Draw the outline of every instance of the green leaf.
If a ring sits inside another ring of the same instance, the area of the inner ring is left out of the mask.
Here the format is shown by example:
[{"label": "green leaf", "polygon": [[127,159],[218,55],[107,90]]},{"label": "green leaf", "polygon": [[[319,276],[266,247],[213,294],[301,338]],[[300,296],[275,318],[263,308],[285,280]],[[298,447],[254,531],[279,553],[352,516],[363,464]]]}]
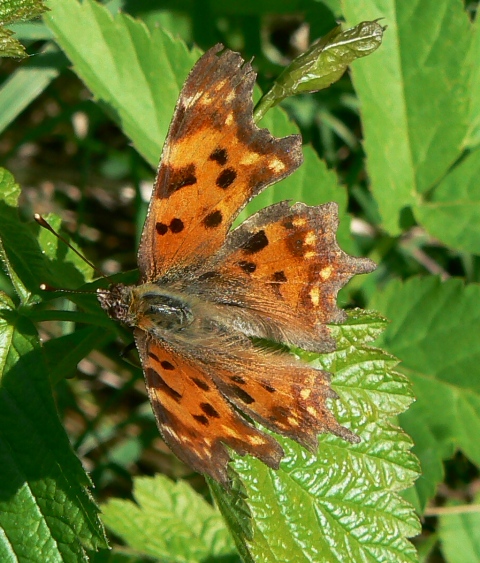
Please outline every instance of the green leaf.
[{"label": "green leaf", "polygon": [[415,209],[416,218],[423,224],[430,234],[447,244],[459,250],[480,255],[480,191],[478,179],[480,175],[480,149],[471,153],[442,179],[429,197],[424,199]]},{"label": "green leaf", "polygon": [[[461,281],[452,279],[445,282],[433,277],[411,279],[404,283],[396,281],[390,283],[381,291],[377,292],[370,305],[393,320],[377,343],[401,359],[401,368],[412,380],[417,401],[405,416],[407,424],[416,446],[415,451],[422,461],[429,461],[423,467],[426,481],[437,482],[442,476],[438,469],[438,457],[445,458],[451,455],[454,447],[459,447],[475,464],[480,465],[480,443],[477,438],[480,433],[480,345],[478,337],[480,330],[480,287],[476,285],[465,286]],[[427,501],[425,494],[433,495],[432,485],[417,491],[423,507]]]},{"label": "green leaf", "polygon": [[118,499],[112,499],[102,506],[102,518],[107,528],[124,540],[126,544],[139,554],[151,556],[166,562],[183,563],[194,563],[205,560],[212,561],[238,561],[232,539],[219,512],[186,484],[182,482],[175,483],[163,476],[158,475],[153,478],[135,478],[133,494],[136,503]]},{"label": "green leaf", "polygon": [[47,341],[44,346],[44,350],[47,364],[49,369],[50,380],[52,385],[56,385],[61,380],[72,376],[76,374],[77,364],[93,350],[102,348],[108,343],[115,339],[115,333],[99,327],[94,326],[77,330],[74,332]]},{"label": "green leaf", "polygon": [[48,85],[57,77],[59,73],[66,65],[66,59],[57,53],[57,49],[53,45],[48,45],[39,56],[31,58],[19,68],[1,85],[0,92],[0,106],[2,110],[0,114],[0,133],[9,126],[22,111],[43,92]]},{"label": "green leaf", "polygon": [[[20,190],[11,174],[4,169],[0,169],[0,258],[8,274],[16,292],[23,304],[39,302],[40,284],[45,283],[56,286],[61,278],[64,288],[69,287],[77,288],[91,276],[91,268],[62,242],[49,232],[42,230],[36,225],[36,237],[28,225],[19,220],[17,208]],[[59,218],[50,217],[53,226],[58,229],[60,225]]]},{"label": "green leaf", "polygon": [[23,58],[27,56],[25,49],[17,40],[12,37],[13,33],[12,31],[4,28],[3,25],[13,23],[21,20],[32,19],[39,16],[47,9],[44,4],[43,0],[3,0],[0,3],[0,57],[4,56]]},{"label": "green leaf", "polygon": [[20,190],[13,177],[8,171],[0,168],[0,257],[14,287],[17,294],[24,303],[28,302],[32,295],[39,293],[39,284],[46,279],[45,276],[44,260],[33,236],[27,228],[19,220],[17,210],[18,198],[20,194]]},{"label": "green leaf", "polygon": [[[405,537],[418,534],[419,524],[411,506],[397,492],[410,486],[417,475],[418,463],[410,451],[411,441],[401,430],[389,424],[391,417],[406,409],[413,399],[407,379],[394,371],[397,360],[378,349],[369,347],[364,343],[376,337],[385,324],[378,316],[353,311],[345,324],[330,327],[339,347],[334,353],[319,356],[303,353],[315,365],[334,373],[332,385],[341,398],[330,405],[340,422],[354,430],[363,440],[355,446],[330,435],[321,437],[318,453],[312,456],[297,444],[279,437],[287,455],[276,472],[254,459],[235,457],[235,468],[243,482],[248,497],[245,501],[252,515],[252,539],[240,529],[232,517],[227,518],[233,534],[243,539],[243,544],[252,559],[264,563],[284,561],[327,563],[350,561],[389,562],[416,562],[415,550]],[[227,493],[217,491],[216,496],[224,494],[223,502],[218,504],[225,515],[225,505],[232,511]],[[246,517],[238,515],[240,523]]]},{"label": "green leaf", "polygon": [[46,368],[36,332],[30,321],[16,312],[8,297],[0,294],[0,526],[0,561],[87,561],[85,549],[95,549],[106,546],[103,529],[98,517],[98,510],[88,491],[90,481],[72,450],[68,439],[57,416]]},{"label": "green leaf", "polygon": [[280,75],[275,81],[273,86],[260,101],[254,112],[254,120],[259,121],[269,108],[279,103],[285,98],[301,93],[315,92],[328,87],[334,82],[340,79],[350,63],[375,51],[381,45],[384,28],[375,21],[373,22],[362,22],[353,28],[343,31],[340,26],[333,29],[321,39],[315,42],[310,48],[295,59]]},{"label": "green leaf", "polygon": [[442,547],[442,551],[447,563],[477,563],[480,559],[480,495],[476,495],[476,505],[468,505],[460,507],[454,504],[449,504],[446,508],[451,510],[451,514],[441,514],[439,520],[439,537]]},{"label": "green leaf", "polygon": [[[470,128],[472,101],[478,97],[478,91],[472,90],[472,73],[478,74],[478,51],[475,64],[467,64],[470,59],[474,27],[465,11],[463,0],[378,0],[370,12],[372,18],[383,17],[388,29],[382,47],[373,55],[353,64],[352,69],[355,88],[359,96],[368,168],[372,189],[377,200],[383,220],[382,227],[392,234],[398,234],[402,209],[408,207],[421,210],[424,195],[430,193],[462,155]],[[343,0],[345,17],[352,23],[364,17],[365,5],[355,0]]]},{"label": "green leaf", "polygon": [[180,89],[188,73],[201,54],[200,50],[194,49],[190,52],[182,41],[176,40],[159,28],[149,31],[144,24],[120,13],[114,17],[101,5],[91,0],[87,0],[81,4],[76,1],[50,0],[49,5],[51,10],[44,16],[46,24],[53,32],[58,43],[72,62],[74,70],[93,93],[96,99],[106,106],[124,132],[129,136],[137,150],[153,166],[157,165],[163,144]]}]

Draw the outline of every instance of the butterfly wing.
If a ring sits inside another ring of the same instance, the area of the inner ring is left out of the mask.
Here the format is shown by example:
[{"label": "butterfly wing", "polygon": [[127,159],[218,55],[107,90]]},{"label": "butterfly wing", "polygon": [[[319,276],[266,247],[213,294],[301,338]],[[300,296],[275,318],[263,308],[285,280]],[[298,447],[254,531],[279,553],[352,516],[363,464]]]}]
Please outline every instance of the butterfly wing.
[{"label": "butterfly wing", "polygon": [[[247,338],[219,333],[204,334],[204,340],[199,343],[199,334],[186,332],[178,341],[159,342],[137,329],[136,341],[139,348],[150,398],[159,428],[167,444],[178,457],[197,471],[208,475],[225,485],[228,484],[227,465],[230,458],[225,445],[242,455],[251,454],[276,470],[284,451],[272,436],[254,427],[239,411],[247,415],[267,428],[291,438],[313,451],[317,448],[317,434],[329,431],[352,442],[360,441],[352,432],[338,424],[326,403],[327,398],[337,397],[329,385],[329,374],[299,362],[291,355],[254,347]],[[194,350],[186,344],[192,337],[198,341]]]},{"label": "butterfly wing", "polygon": [[209,476],[227,486],[228,482],[227,465],[230,458],[226,446],[231,448],[241,455],[250,454],[255,456],[272,468],[277,468],[284,451],[274,439],[258,430],[236,411],[232,407],[220,392],[203,364],[193,361],[189,352],[183,353],[179,345],[174,349],[165,342],[161,343],[153,339],[144,332],[137,329],[135,333],[136,344],[141,358],[149,396],[159,429],[166,443],[179,458],[195,470]]},{"label": "butterfly wing", "polygon": [[186,266],[200,264],[221,247],[234,219],[247,202],[267,186],[278,181],[293,172],[302,162],[301,139],[297,135],[276,139],[265,129],[256,128],[252,118],[252,92],[256,76],[249,63],[245,63],[238,53],[223,49],[223,45],[217,45],[208,51],[197,63],[186,80],[178,101],[163,152],[139,249],[138,260],[142,283],[158,279],[167,272],[179,271]]},{"label": "butterfly wing", "polygon": [[[286,201],[261,210],[229,234],[223,247],[211,262],[206,263],[203,270],[185,291],[192,293],[199,292],[204,299],[225,305],[222,314],[226,324],[241,324],[246,334],[295,345],[311,351],[324,352],[333,350],[335,345],[328,331],[327,323],[337,323],[344,320],[346,314],[336,306],[337,293],[353,275],[372,271],[376,267],[372,260],[350,256],[341,250],[336,241],[336,232],[338,224],[337,205],[333,203],[312,207],[299,203],[292,206]],[[217,287],[222,287],[223,291],[219,293]]]}]

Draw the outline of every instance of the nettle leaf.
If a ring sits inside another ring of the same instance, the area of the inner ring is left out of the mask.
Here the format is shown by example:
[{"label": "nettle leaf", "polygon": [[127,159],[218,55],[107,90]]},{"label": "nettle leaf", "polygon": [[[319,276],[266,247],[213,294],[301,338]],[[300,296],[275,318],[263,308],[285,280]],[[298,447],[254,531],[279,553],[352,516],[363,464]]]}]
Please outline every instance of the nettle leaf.
[{"label": "nettle leaf", "polygon": [[153,557],[165,562],[184,563],[195,563],[199,561],[234,563],[240,561],[235,551],[234,543],[219,511],[207,502],[187,484],[183,482],[174,482],[163,476],[158,475],[153,478],[135,478],[133,493],[136,503],[126,500],[112,499],[102,506],[102,518],[107,528],[120,538],[138,554]]},{"label": "nettle leaf", "polygon": [[455,448],[460,448],[473,463],[480,465],[480,353],[480,287],[476,285],[466,285],[460,280],[451,279],[444,282],[435,277],[411,279],[404,283],[397,281],[389,283],[383,291],[377,292],[370,305],[393,320],[377,343],[396,355],[402,360],[401,369],[412,381],[417,402],[400,419],[411,434],[416,445],[415,452],[421,460],[424,476],[415,486],[420,506],[424,507],[427,501],[435,493],[435,486],[441,479],[440,461],[451,456]]},{"label": "nettle leaf", "polygon": [[0,561],[87,561],[85,549],[106,548],[106,540],[98,515],[98,510],[89,493],[90,481],[73,451],[57,415],[46,367],[36,331],[30,320],[18,313],[7,296],[0,293],[0,529]]},{"label": "nettle leaf", "polygon": [[[29,317],[39,310],[39,286],[42,281],[53,282],[50,265],[58,264],[58,282],[75,278],[84,282],[83,265],[78,269],[67,258],[64,247],[61,251],[50,239],[51,235],[39,234],[39,228],[20,221],[17,211],[19,189],[9,173],[0,169],[0,251],[4,267],[20,300],[19,308],[3,293],[0,297],[0,449],[0,487],[1,491],[0,522],[0,560],[73,561],[86,561],[86,549],[106,548],[106,540],[98,515],[98,510],[89,493],[90,481],[72,450],[68,439],[57,415],[44,354],[36,331]],[[73,347],[57,367],[71,370],[68,359],[75,355]]]},{"label": "nettle leaf", "polygon": [[25,49],[21,43],[13,37],[13,33],[10,29],[5,29],[4,25],[37,17],[47,9],[43,0],[3,0],[0,4],[0,57],[10,57],[23,58],[27,56]]},{"label": "nettle leaf", "polygon": [[354,446],[330,435],[321,437],[318,453],[314,456],[288,439],[279,438],[287,454],[278,471],[273,471],[254,459],[236,457],[234,466],[245,487],[245,502],[252,516],[251,532],[240,529],[238,522],[245,521],[245,509],[235,522],[231,515],[235,510],[228,495],[218,487],[211,489],[222,511],[231,517],[226,519],[252,560],[264,563],[285,561],[327,563],[351,561],[380,562],[417,562],[415,550],[406,538],[418,534],[420,525],[411,505],[399,495],[400,491],[411,486],[418,474],[418,462],[410,450],[412,442],[404,432],[390,423],[390,419],[406,409],[413,399],[408,380],[394,370],[398,360],[378,349],[364,344],[377,336],[384,326],[384,321],[376,315],[352,311],[345,325],[331,326],[338,348],[335,352],[317,357],[313,354],[306,355],[312,363],[333,373],[332,385],[341,398],[330,405],[340,422],[355,431],[363,440]]},{"label": "nettle leaf", "polygon": [[[53,286],[70,287],[76,288],[91,278],[91,268],[63,243],[52,234],[42,229],[36,224],[29,225],[21,221],[18,215],[18,199],[20,195],[20,188],[10,173],[4,169],[0,168],[0,258],[18,296],[23,304],[40,302],[40,283],[46,283]],[[60,225],[60,219],[53,216],[47,217],[54,228],[59,229]]]},{"label": "nettle leaf", "polygon": [[145,24],[124,14],[111,15],[106,8],[91,0],[80,3],[76,1],[50,0],[49,5],[50,10],[44,17],[44,21],[53,32],[56,40],[73,64],[73,69],[95,96],[96,100],[104,104],[138,151],[152,166],[156,167],[180,89],[188,73],[202,53],[196,48],[189,51],[184,42],[174,39],[160,28],[150,31]]},{"label": "nettle leaf", "polygon": [[[462,204],[468,206],[479,197],[471,194],[471,186],[459,189],[455,194],[439,181],[455,171],[467,145],[473,123],[478,124],[478,100],[478,40],[475,48],[474,40],[479,28],[470,20],[462,0],[379,0],[369,14],[370,18],[382,17],[388,26],[381,49],[371,56],[356,62],[352,66],[353,79],[360,102],[368,170],[372,188],[382,216],[382,227],[392,234],[399,234],[402,211],[410,206],[419,222],[446,243],[461,249],[472,248],[472,238],[478,239],[478,225],[461,217],[458,212],[465,196],[470,200]],[[354,0],[343,0],[344,12],[349,21],[354,22],[365,15],[365,5]],[[438,217],[432,213],[431,207],[436,202],[444,207],[443,213],[455,213],[455,221],[442,222],[443,229],[438,228]]]}]

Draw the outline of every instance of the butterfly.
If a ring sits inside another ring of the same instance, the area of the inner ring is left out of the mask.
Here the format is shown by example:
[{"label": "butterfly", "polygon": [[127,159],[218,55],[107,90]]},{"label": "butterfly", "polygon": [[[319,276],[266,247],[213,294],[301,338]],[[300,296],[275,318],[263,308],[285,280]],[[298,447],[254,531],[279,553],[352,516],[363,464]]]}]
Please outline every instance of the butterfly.
[{"label": "butterfly", "polygon": [[133,286],[114,284],[98,293],[98,300],[109,316],[133,328],[150,399],[161,435],[174,453],[194,469],[228,486],[229,447],[240,455],[252,455],[276,470],[285,452],[273,435],[256,426],[254,422],[315,451],[319,433],[329,432],[351,442],[359,442],[358,436],[339,424],[327,406],[327,399],[337,397],[330,385],[330,374],[305,364],[289,353],[254,343],[260,340],[293,345],[314,352],[328,352],[336,348],[326,324],[342,322],[346,314],[335,306],[337,292],[353,275],[372,271],[375,266],[370,260],[347,256],[336,243],[337,207],[334,203],[312,207],[299,203],[280,202],[263,209],[231,231],[232,223],[244,206],[267,186],[291,174],[303,161],[300,135],[277,138],[254,124],[252,95],[256,74],[240,55],[216,44],[199,59],[182,88],[163,150],[138,251],[139,283]]}]

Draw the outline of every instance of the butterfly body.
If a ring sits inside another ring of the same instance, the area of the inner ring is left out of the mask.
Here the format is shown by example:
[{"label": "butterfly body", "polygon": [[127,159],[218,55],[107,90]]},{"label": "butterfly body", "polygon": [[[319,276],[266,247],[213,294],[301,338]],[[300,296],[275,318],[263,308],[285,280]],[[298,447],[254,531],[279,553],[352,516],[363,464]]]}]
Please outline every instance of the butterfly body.
[{"label": "butterfly body", "polygon": [[284,452],[273,436],[256,427],[252,422],[293,439],[314,452],[318,433],[330,432],[354,443],[360,439],[340,425],[327,407],[327,399],[336,397],[329,384],[329,374],[303,363],[285,351],[254,345],[252,338],[259,338],[323,353],[335,349],[326,324],[344,320],[344,314],[336,305],[337,291],[356,273],[367,273],[375,267],[371,261],[346,255],[336,244],[337,206],[333,203],[315,207],[281,202],[260,211],[232,231],[231,224],[245,204],[268,185],[292,173],[302,163],[301,140],[296,134],[279,140],[253,123],[252,92],[255,76],[251,68],[239,55],[216,45],[198,61],[182,89],[162,155],[139,250],[140,283],[136,286],[114,285],[99,294],[100,303],[111,317],[133,327],[149,395],[160,431],[174,453],[193,468],[227,485],[228,446],[241,455],[252,454],[274,469],[278,467]]}]

